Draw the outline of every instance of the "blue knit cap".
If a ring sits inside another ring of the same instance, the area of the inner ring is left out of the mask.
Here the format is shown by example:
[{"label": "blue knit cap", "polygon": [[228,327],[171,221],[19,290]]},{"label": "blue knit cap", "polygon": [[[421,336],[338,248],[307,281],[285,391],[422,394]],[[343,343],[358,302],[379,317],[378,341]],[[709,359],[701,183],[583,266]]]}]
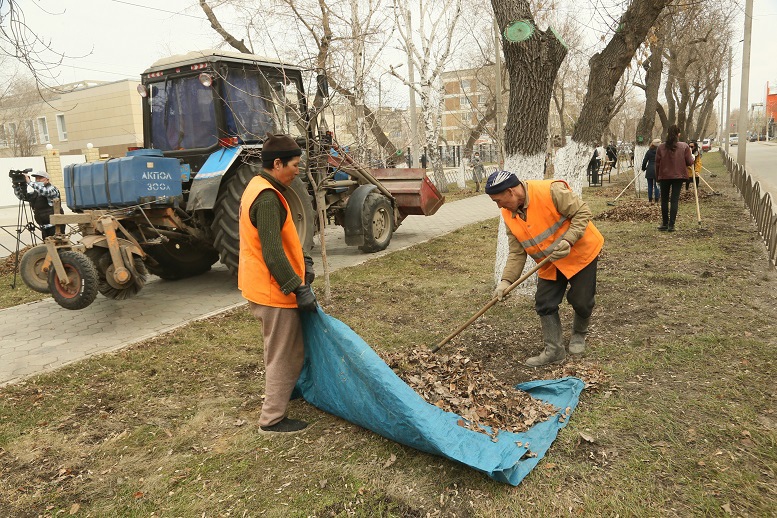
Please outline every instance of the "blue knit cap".
[{"label": "blue knit cap", "polygon": [[517,186],[521,183],[517,176],[514,173],[504,170],[493,172],[486,181],[485,190],[486,194],[498,194],[509,188]]}]

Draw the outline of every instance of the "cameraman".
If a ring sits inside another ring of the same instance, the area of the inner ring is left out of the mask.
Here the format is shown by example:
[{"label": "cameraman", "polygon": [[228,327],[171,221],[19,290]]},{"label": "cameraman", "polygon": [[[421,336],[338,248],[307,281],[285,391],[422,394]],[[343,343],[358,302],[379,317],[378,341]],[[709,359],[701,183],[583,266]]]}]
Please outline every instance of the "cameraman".
[{"label": "cameraman", "polygon": [[[42,233],[43,239],[49,236],[53,236],[56,232],[55,226],[50,224],[50,217],[54,212],[53,204],[55,199],[60,199],[60,191],[54,186],[50,182],[49,174],[44,171],[39,171],[32,174],[34,181],[30,182],[30,175],[25,174],[26,184],[14,183],[14,193],[18,199],[29,203],[33,211],[36,223],[40,226]],[[27,186],[31,187],[33,192],[28,192]]]}]

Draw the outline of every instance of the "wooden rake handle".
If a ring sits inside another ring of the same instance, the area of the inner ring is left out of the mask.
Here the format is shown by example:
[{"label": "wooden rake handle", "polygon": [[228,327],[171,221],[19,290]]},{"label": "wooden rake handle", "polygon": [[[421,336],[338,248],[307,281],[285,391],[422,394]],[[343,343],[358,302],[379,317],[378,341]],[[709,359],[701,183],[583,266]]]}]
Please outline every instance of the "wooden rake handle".
[{"label": "wooden rake handle", "polygon": [[[435,353],[441,348],[465,329],[481,316],[489,309],[499,301],[498,297],[493,297],[490,301],[461,326],[431,349],[431,353]],[[507,288],[504,293],[506,295],[516,287],[526,280],[544,265],[550,261],[550,257],[546,257]]]}]

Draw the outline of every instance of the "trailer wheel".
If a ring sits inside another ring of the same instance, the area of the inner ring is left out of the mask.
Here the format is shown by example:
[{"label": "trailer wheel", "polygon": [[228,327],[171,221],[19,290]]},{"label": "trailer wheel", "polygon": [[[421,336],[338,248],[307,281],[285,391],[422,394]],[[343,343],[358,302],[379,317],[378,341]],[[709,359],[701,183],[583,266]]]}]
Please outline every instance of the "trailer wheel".
[{"label": "trailer wheel", "polygon": [[48,282],[48,271],[43,271],[42,266],[47,255],[47,249],[45,245],[38,245],[25,252],[21,259],[19,267],[22,279],[29,288],[37,292],[44,293],[50,293]]},{"label": "trailer wheel", "polygon": [[[258,165],[245,163],[240,165],[222,181],[214,209],[214,220],[211,226],[214,237],[214,247],[219,253],[222,261],[233,275],[237,274],[239,259],[239,210],[241,198],[247,185],[258,173]],[[303,249],[307,252],[313,247],[313,241],[315,214],[306,185],[298,176],[284,194],[289,205]]]},{"label": "trailer wheel", "polygon": [[387,248],[393,235],[393,227],[392,208],[388,199],[382,195],[375,192],[368,194],[364,202],[362,213],[362,220],[364,239],[364,244],[358,247],[361,250],[368,253],[381,251]]},{"label": "trailer wheel", "polygon": [[49,268],[48,279],[48,284],[53,298],[59,305],[66,309],[75,310],[82,309],[90,305],[96,297],[98,292],[99,277],[96,269],[91,260],[84,254],[72,251],[61,251],[59,255],[69,281],[67,285],[61,284],[54,267]]},{"label": "trailer wheel", "polygon": [[202,274],[210,270],[212,265],[218,261],[218,253],[204,243],[198,246],[186,241],[171,241],[162,244],[150,246],[144,250],[153,260],[147,266],[149,272],[166,280],[177,280]]}]

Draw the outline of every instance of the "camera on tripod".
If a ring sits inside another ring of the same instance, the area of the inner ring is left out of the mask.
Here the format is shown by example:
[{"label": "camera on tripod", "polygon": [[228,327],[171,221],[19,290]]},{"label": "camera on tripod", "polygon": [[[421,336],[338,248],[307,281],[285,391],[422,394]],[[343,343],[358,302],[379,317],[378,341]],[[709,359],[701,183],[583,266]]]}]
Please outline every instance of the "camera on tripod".
[{"label": "camera on tripod", "polygon": [[32,168],[28,168],[24,170],[9,170],[9,176],[14,186],[19,185],[26,185],[27,182],[26,177],[31,171],[32,173]]}]

